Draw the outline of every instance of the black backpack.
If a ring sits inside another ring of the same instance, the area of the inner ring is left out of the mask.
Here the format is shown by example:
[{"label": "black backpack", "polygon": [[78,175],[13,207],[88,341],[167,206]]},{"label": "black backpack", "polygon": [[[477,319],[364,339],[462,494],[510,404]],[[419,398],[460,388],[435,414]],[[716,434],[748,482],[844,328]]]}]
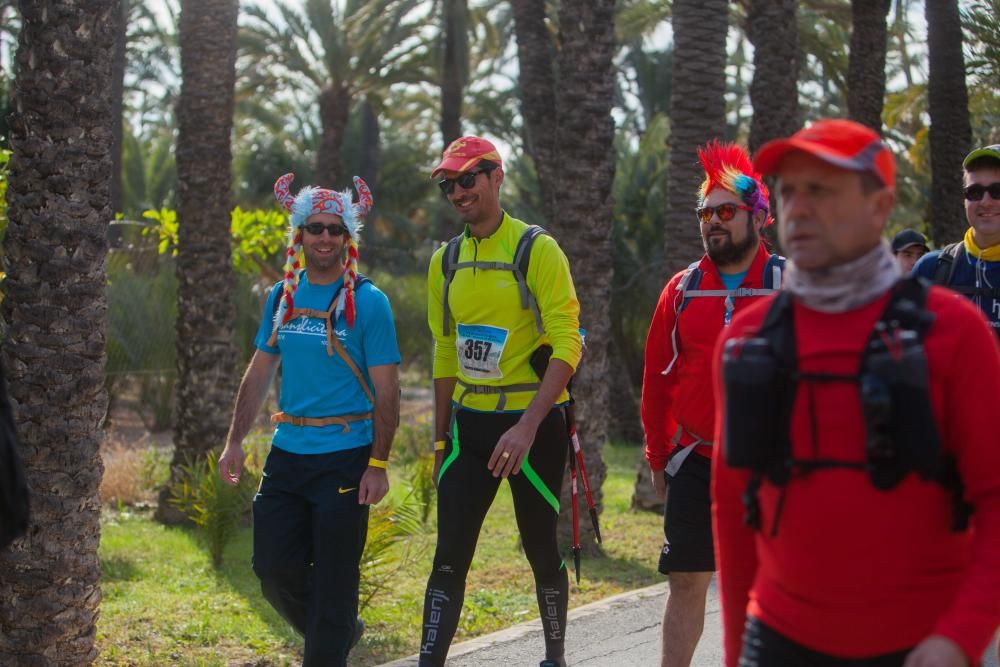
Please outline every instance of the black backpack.
[{"label": "black backpack", "polygon": [[932,282],[934,285],[943,286],[963,295],[971,297],[976,296],[982,296],[1000,298],[1000,287],[951,285],[959,256],[964,252],[964,242],[957,242],[945,246],[941,251],[938,257]]}]

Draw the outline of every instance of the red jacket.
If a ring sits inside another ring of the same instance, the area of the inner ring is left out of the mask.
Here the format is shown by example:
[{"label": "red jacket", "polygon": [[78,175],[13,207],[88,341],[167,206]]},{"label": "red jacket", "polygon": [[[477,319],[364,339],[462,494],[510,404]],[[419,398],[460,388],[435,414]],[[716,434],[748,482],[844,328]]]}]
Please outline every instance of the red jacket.
[{"label": "red jacket", "polygon": [[[679,424],[687,431],[706,440],[712,440],[714,432],[715,407],[710,378],[714,346],[725,320],[724,297],[692,297],[680,315],[677,334],[679,357],[669,375],[662,375],[675,355],[671,335],[676,320],[675,309],[680,307],[679,284],[686,270],[674,275],[662,292],[654,313],[646,341],[641,413],[646,442],[645,456],[652,469],[661,470],[665,467],[672,447],[671,442]],[[740,287],[763,289],[763,272],[770,255],[762,243]],[[697,289],[720,290],[725,289],[717,266],[705,254],[698,265],[703,274]],[[741,297],[735,299],[735,314],[739,312],[749,304],[765,297]],[[711,458],[711,447],[697,447],[695,452]],[[687,444],[693,440],[686,434],[681,444]]]},{"label": "red jacket", "polygon": [[[934,633],[953,639],[976,665],[1000,621],[1000,429],[994,416],[1000,406],[1000,346],[976,306],[942,289],[932,288],[926,306],[937,316],[925,339],[933,409],[944,448],[955,455],[968,500],[974,504],[974,531],[952,532],[953,504],[941,484],[909,474],[891,491],[877,491],[864,470],[833,468],[793,477],[787,485],[776,537],[770,534],[780,490],[765,480],[759,494],[763,530],[754,532],[743,523],[744,508],[741,499],[749,478],[747,471],[729,468],[721,455],[713,463],[713,514],[728,667],[737,667],[745,618],[748,613],[799,644],[837,657],[859,658],[908,649]],[[794,457],[864,461],[865,430],[857,384],[835,382],[800,384],[790,424]],[[794,303],[794,318],[800,371],[857,374],[863,348],[889,298],[885,296],[847,314],[825,314]],[[773,299],[769,297],[739,315],[719,341],[718,353],[727,339],[753,333],[761,323]],[[719,406],[717,424],[724,423],[719,360],[713,370]],[[817,421],[811,424],[810,401]]]}]

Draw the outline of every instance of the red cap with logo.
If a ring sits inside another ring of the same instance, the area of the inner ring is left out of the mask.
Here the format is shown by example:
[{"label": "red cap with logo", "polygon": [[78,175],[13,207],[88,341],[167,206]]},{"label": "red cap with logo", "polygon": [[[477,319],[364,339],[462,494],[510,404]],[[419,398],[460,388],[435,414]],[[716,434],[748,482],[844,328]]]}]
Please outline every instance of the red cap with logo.
[{"label": "red cap with logo", "polygon": [[764,175],[775,174],[782,159],[791,151],[803,151],[841,169],[861,172],[868,171],[877,176],[887,188],[894,188],[896,169],[895,159],[878,134],[867,126],[845,119],[824,119],[800,130],[790,137],[771,141],[762,146],[754,157],[753,167]]},{"label": "red cap with logo", "polygon": [[432,172],[432,177],[436,177],[438,173],[442,171],[465,172],[474,166],[481,160],[487,160],[502,166],[502,160],[495,146],[489,141],[480,137],[472,136],[464,136],[453,141],[445,150],[441,161]]}]

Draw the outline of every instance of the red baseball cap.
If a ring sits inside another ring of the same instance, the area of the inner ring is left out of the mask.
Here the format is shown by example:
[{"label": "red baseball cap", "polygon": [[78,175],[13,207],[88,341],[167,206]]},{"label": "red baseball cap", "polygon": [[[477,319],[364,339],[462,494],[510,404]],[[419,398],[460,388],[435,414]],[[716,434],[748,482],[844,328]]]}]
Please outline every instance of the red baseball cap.
[{"label": "red baseball cap", "polygon": [[441,161],[432,172],[432,178],[442,171],[464,172],[476,165],[481,160],[488,160],[502,166],[502,160],[498,151],[492,143],[484,138],[473,136],[464,136],[453,141],[445,150]]},{"label": "red baseball cap", "polygon": [[775,174],[781,161],[789,152],[798,150],[814,156],[832,165],[846,170],[863,172],[868,171],[876,175],[887,188],[894,188],[896,168],[894,157],[876,132],[864,125],[845,119],[823,119],[800,130],[790,137],[770,141],[760,148],[754,158],[753,167],[764,175]]}]

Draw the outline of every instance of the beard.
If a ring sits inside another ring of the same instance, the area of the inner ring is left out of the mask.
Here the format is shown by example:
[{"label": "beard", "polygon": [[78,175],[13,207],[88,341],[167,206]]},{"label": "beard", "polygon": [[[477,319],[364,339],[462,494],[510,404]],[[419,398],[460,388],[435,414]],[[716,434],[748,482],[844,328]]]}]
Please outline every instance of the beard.
[{"label": "beard", "polygon": [[726,235],[721,242],[709,238],[708,234],[718,229],[713,228],[702,234],[703,246],[710,259],[716,264],[724,266],[736,263],[744,259],[758,247],[760,242],[759,235],[753,224],[753,219],[748,217],[746,225],[746,234],[743,240],[737,243],[733,242],[731,234],[723,229]]},{"label": "beard", "polygon": [[310,249],[304,248],[305,268],[315,271],[328,271],[337,269],[344,264],[347,254],[343,251],[322,255]]}]

